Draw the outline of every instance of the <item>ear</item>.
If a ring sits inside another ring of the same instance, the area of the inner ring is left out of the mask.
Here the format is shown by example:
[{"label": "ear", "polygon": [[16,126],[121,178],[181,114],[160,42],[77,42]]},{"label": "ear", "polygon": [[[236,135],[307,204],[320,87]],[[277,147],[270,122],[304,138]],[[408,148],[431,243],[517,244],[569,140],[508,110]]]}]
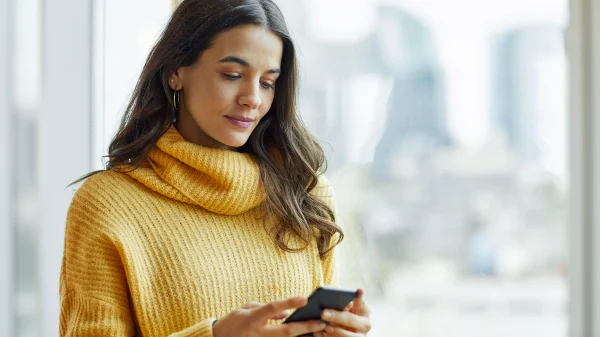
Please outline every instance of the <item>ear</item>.
[{"label": "ear", "polygon": [[169,77],[169,81],[168,83],[172,90],[181,90],[182,88],[183,87],[181,78],[179,74],[180,73],[179,69],[176,71],[171,73]]}]

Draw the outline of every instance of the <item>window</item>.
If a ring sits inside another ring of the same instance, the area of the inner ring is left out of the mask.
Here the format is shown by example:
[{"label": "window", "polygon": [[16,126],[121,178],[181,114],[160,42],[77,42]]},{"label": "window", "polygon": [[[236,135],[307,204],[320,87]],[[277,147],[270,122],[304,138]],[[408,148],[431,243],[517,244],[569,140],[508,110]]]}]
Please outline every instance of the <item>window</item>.
[{"label": "window", "polygon": [[279,1],[299,46],[303,76],[301,110],[307,126],[325,143],[330,164],[329,175],[336,190],[340,219],[348,238],[341,246],[343,285],[366,287],[373,308],[374,336],[566,336],[568,327],[567,236],[567,72],[565,34],[568,11],[566,1],[408,1],[288,1]]}]

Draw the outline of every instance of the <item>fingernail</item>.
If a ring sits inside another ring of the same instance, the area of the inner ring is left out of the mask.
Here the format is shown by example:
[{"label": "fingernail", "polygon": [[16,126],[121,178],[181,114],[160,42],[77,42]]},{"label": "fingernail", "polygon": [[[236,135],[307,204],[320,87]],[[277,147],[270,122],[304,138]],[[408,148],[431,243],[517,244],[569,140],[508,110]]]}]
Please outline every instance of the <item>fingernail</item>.
[{"label": "fingernail", "polygon": [[324,311],[322,317],[324,318],[322,319],[327,319],[331,318],[331,313],[328,311]]},{"label": "fingernail", "polygon": [[335,328],[331,326],[327,326],[325,329],[326,332],[329,333],[333,333],[335,329],[333,329]]}]

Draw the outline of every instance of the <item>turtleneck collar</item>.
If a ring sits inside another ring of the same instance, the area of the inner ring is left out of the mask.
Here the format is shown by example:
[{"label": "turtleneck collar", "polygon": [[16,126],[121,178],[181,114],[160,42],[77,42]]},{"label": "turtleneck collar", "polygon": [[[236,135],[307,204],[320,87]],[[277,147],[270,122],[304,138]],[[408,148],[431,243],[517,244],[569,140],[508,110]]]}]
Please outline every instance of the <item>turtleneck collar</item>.
[{"label": "turtleneck collar", "polygon": [[173,125],[164,133],[150,152],[144,164],[138,168],[128,173],[133,178],[149,188],[163,195],[173,199],[198,206],[215,213],[227,215],[235,215],[243,213],[260,205],[265,200],[265,194],[261,182],[258,164],[251,154],[235,152],[230,150],[210,148],[189,142],[184,139]]}]

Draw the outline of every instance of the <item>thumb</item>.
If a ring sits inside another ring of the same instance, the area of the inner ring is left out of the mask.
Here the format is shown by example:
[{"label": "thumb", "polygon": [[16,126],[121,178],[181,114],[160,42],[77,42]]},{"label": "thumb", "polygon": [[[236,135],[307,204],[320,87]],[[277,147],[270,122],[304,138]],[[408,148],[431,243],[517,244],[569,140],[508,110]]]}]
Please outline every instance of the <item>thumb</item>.
[{"label": "thumb", "polygon": [[356,299],[352,302],[352,306],[350,310],[353,313],[359,316],[365,317],[369,317],[370,313],[370,309],[366,303],[364,299],[364,290],[362,289],[358,289],[358,295]]}]

